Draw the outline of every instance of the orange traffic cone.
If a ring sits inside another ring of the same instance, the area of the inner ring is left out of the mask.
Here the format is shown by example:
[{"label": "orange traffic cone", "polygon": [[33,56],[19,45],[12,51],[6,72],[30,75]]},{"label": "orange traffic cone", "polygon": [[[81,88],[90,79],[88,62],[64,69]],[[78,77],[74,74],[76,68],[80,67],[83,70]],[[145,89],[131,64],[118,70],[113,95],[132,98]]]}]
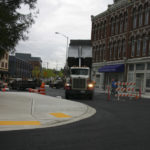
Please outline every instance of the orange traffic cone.
[{"label": "orange traffic cone", "polygon": [[136,96],[135,99],[138,100],[139,98],[138,94],[136,92]]},{"label": "orange traffic cone", "polygon": [[39,94],[46,95],[45,90],[45,83],[42,83],[39,90]]}]

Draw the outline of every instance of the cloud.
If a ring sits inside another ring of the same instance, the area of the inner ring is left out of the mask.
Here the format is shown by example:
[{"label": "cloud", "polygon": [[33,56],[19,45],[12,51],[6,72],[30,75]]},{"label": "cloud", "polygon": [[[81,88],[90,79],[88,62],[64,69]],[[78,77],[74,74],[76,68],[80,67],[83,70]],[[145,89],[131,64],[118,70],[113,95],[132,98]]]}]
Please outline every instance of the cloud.
[{"label": "cloud", "polygon": [[34,56],[40,56],[44,62],[43,65],[47,62],[49,62],[49,68],[54,68],[57,66],[59,69],[64,66],[66,58],[66,39],[62,36],[58,34],[56,36],[55,31],[62,33],[66,35],[71,39],[90,39],[91,35],[91,20],[90,16],[92,15],[96,15],[106,10],[107,9],[107,5],[112,3],[114,1],[112,0],[78,0],[74,1],[68,0],[38,0],[37,7],[40,11],[39,15],[38,16],[35,21],[35,24],[31,27],[29,35],[28,34],[29,38],[27,41],[20,41],[18,46],[17,47],[17,52],[21,52],[30,53]]}]

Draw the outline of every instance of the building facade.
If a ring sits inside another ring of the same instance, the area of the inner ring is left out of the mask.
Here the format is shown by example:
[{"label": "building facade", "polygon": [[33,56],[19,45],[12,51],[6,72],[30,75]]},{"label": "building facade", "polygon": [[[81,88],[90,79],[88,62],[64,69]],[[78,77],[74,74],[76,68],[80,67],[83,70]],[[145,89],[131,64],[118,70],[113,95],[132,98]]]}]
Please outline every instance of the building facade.
[{"label": "building facade", "polygon": [[4,80],[7,79],[8,75],[8,69],[9,59],[9,55],[7,52],[1,60],[0,58],[0,80]]},{"label": "building facade", "polygon": [[16,57],[20,58],[21,59],[30,63],[31,64],[33,69],[37,67],[38,68],[41,70],[42,70],[42,61],[40,57],[32,57],[31,54],[25,53],[16,53]]},{"label": "building facade", "polygon": [[26,61],[23,60],[15,56],[9,56],[9,76],[12,78],[31,78],[32,76],[32,65]]},{"label": "building facade", "polygon": [[114,2],[112,5],[108,5],[108,9],[104,12],[96,16],[91,16],[92,24],[92,33],[91,33],[93,57],[93,78],[96,82],[97,87],[105,89],[107,85],[110,85],[112,78],[116,79],[120,81],[136,82],[137,89],[141,88],[143,93],[150,92],[150,0],[114,0]]}]

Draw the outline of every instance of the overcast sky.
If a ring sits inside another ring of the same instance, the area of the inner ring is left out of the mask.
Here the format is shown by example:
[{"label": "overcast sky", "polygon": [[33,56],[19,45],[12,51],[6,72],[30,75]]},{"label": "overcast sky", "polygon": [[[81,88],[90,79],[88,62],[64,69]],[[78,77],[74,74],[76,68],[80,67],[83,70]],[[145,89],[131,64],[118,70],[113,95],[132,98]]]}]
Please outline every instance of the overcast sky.
[{"label": "overcast sky", "polygon": [[35,22],[30,29],[29,38],[27,41],[20,41],[17,47],[17,52],[26,53],[30,53],[35,57],[41,57],[41,58],[43,62],[43,66],[46,67],[47,62],[49,63],[48,67],[51,68],[56,68],[57,66],[57,69],[63,68],[65,63],[66,49],[67,42],[66,38],[58,34],[55,34],[55,32],[59,32],[69,37],[69,39],[90,39],[91,35],[91,15],[96,15],[106,10],[108,4],[112,4],[114,0],[58,0],[38,0],[37,7],[38,10],[39,8],[39,13],[37,19],[36,17]]}]

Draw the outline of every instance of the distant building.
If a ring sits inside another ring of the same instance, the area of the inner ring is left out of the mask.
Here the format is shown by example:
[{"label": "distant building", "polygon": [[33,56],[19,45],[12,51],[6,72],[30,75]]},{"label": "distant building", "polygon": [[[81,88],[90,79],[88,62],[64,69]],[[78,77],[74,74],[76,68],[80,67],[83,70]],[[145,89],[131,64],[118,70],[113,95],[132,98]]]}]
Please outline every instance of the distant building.
[{"label": "distant building", "polygon": [[31,78],[32,76],[32,66],[29,62],[19,58],[15,56],[9,56],[9,76],[12,78]]},{"label": "distant building", "polygon": [[150,0],[114,0],[114,4],[108,5],[108,9],[101,13],[96,16],[91,16],[92,24],[92,40],[93,62],[93,77],[96,81],[96,86],[100,88],[106,88],[106,86],[111,84],[112,78],[116,79],[120,81],[136,82],[136,87],[137,89],[141,88],[143,93],[150,92]]},{"label": "distant building", "polygon": [[31,54],[25,53],[16,53],[16,57],[28,62],[31,64],[32,64],[32,66],[33,70],[36,66],[37,67],[41,70],[42,70],[42,61],[40,57],[32,57]]},{"label": "distant building", "polygon": [[7,79],[8,75],[8,67],[9,59],[9,55],[7,52],[1,60],[0,58],[0,79],[3,80]]}]

